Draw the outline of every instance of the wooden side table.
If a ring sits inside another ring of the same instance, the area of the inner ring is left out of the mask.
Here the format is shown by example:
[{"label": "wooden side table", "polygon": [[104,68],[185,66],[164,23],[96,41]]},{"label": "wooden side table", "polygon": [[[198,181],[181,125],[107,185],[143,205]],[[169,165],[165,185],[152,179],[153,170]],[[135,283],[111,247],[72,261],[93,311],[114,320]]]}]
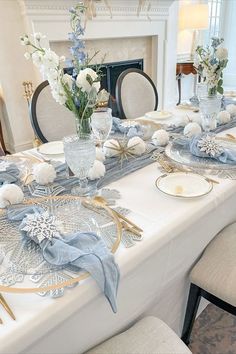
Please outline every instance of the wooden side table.
[{"label": "wooden side table", "polygon": [[188,75],[192,73],[192,74],[197,75],[197,72],[193,64],[193,62],[179,62],[181,63],[177,63],[176,68],[176,78],[178,82],[178,87],[179,99],[177,104],[178,106],[181,102],[181,79],[183,75]]}]

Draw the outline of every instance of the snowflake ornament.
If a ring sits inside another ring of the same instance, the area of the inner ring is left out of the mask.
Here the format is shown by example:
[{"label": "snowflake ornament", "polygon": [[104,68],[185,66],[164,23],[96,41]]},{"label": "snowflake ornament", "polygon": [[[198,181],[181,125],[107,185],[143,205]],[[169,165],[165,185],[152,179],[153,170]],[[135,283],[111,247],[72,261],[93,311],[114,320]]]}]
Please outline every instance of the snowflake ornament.
[{"label": "snowflake ornament", "polygon": [[24,220],[25,225],[22,229],[22,230],[27,232],[28,236],[33,239],[36,243],[39,243],[45,239],[51,240],[53,238],[60,238],[60,234],[58,230],[58,229],[61,224],[61,223],[55,216],[51,215],[47,212],[42,213],[28,214]]},{"label": "snowflake ornament", "polygon": [[220,155],[223,151],[223,147],[219,144],[217,142],[215,138],[209,135],[207,135],[199,140],[198,143],[198,147],[200,150],[201,151],[205,153],[211,157],[216,157]]}]

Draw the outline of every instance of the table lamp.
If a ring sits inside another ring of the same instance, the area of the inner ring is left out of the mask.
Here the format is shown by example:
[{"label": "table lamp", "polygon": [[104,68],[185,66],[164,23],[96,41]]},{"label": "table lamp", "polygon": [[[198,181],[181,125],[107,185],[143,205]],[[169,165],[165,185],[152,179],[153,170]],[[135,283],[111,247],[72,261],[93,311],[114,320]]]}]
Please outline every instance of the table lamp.
[{"label": "table lamp", "polygon": [[207,29],[208,27],[208,21],[209,17],[208,4],[187,4],[180,7],[179,20],[179,29],[182,30],[193,30],[192,48],[191,51],[191,59],[193,59],[194,53],[198,43],[197,44],[199,37],[199,30]]}]

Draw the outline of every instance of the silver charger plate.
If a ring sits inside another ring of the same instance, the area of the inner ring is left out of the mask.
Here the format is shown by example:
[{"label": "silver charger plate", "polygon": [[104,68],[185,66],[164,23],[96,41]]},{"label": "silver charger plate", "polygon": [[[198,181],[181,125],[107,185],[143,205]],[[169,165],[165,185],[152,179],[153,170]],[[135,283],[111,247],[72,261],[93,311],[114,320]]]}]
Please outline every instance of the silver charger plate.
[{"label": "silver charger plate", "polygon": [[[173,141],[173,142],[168,145],[165,150],[165,153],[167,157],[176,163],[183,165],[206,170],[208,169],[213,170],[236,170],[236,164],[228,164],[222,163],[212,158],[208,158],[198,157],[191,154],[190,150],[186,147],[182,146],[178,144]],[[227,147],[230,145],[234,144],[235,150],[236,148],[236,144],[234,143],[229,143],[224,141],[220,141],[221,145]]]}]

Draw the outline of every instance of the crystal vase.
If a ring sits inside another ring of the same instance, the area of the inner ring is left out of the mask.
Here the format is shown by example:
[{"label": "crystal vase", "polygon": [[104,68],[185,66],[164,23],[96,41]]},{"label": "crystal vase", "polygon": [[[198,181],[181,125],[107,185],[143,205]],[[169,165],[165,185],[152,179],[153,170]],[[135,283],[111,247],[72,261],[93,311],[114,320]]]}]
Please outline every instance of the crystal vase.
[{"label": "crystal vase", "polygon": [[217,124],[217,116],[220,110],[221,106],[221,96],[219,95],[207,95],[199,98],[199,106],[201,114],[202,122],[202,127],[205,132],[208,132],[216,128]]}]

